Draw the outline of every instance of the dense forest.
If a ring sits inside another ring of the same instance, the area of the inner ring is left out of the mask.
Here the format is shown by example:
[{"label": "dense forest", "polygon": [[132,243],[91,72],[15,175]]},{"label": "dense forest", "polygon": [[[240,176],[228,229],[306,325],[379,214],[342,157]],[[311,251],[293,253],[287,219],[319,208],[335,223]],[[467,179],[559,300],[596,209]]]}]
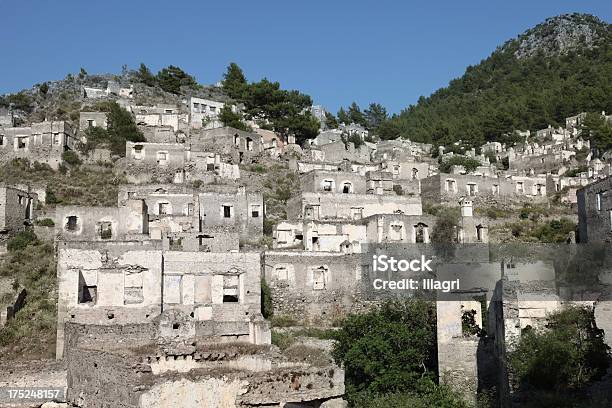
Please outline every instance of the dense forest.
[{"label": "dense forest", "polygon": [[593,16],[580,14],[573,14],[551,18],[501,46],[489,57],[477,65],[468,67],[462,77],[451,81],[448,87],[440,89],[427,98],[421,97],[416,105],[412,105],[382,124],[377,132],[386,140],[401,137],[415,141],[446,145],[461,140],[468,146],[478,146],[484,142],[494,140],[503,142],[506,134],[516,129],[527,130],[537,130],[547,126],[564,124],[564,118],[580,112],[612,111],[612,30],[610,25]]}]

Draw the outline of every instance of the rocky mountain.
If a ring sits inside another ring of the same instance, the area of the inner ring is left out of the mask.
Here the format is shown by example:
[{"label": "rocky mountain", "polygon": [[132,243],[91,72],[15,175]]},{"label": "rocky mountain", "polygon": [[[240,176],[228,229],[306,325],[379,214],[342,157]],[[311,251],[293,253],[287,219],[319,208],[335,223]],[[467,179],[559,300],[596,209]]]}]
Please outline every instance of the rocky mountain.
[{"label": "rocky mountain", "polygon": [[546,56],[553,56],[564,55],[571,51],[579,51],[583,49],[591,49],[600,45],[609,35],[610,25],[593,16],[576,13],[549,18],[544,22],[527,31],[516,39],[511,41],[504,45],[503,50],[511,51],[519,59],[532,57],[540,52]]}]

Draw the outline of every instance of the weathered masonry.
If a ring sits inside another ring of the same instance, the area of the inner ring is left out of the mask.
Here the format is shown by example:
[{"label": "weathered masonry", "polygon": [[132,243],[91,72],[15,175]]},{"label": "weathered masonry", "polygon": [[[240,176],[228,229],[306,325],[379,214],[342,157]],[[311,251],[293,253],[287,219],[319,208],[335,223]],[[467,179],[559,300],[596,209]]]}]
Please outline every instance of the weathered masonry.
[{"label": "weathered masonry", "polygon": [[578,213],[579,222],[578,231],[578,240],[583,243],[612,242],[612,177],[608,177],[581,188],[577,191]]},{"label": "weathered masonry", "polygon": [[9,161],[16,158],[28,159],[28,160],[47,164],[57,170],[63,162],[62,154],[68,150],[74,150],[78,141],[72,128],[66,121],[54,121],[52,122],[46,122],[34,123],[28,127],[0,127],[0,161]]},{"label": "weathered masonry", "polygon": [[38,195],[29,191],[2,183],[0,183],[0,246],[4,245],[10,236],[25,229],[25,226],[31,224],[34,218],[34,212],[38,202]]},{"label": "weathered masonry", "polygon": [[260,313],[260,253],[207,253],[199,252],[163,251],[160,243],[131,241],[99,243],[87,242],[66,242],[58,241],[58,327],[56,356],[60,359],[64,352],[64,327],[67,322],[108,326],[148,323],[165,310],[179,311],[192,317],[201,337],[208,337],[210,341],[230,341],[270,344],[270,332]]}]

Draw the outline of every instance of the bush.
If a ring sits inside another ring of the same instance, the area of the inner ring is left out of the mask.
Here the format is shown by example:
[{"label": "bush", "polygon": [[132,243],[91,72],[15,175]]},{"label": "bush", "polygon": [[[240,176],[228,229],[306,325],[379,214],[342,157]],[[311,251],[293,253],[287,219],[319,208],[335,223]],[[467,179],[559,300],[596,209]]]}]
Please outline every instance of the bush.
[{"label": "bush", "polygon": [[54,221],[52,219],[48,218],[43,218],[45,219],[38,220],[36,221],[36,225],[46,227],[54,227],[55,225]]},{"label": "bush", "polygon": [[604,335],[603,330],[597,328],[592,309],[581,307],[568,307],[549,316],[547,327],[543,330],[528,329],[523,332],[516,348],[509,356],[509,362],[516,376],[517,383],[524,390],[552,390],[558,392],[568,390],[578,390],[583,389],[606,373],[608,366],[608,348],[603,339]]},{"label": "bush", "polygon": [[436,377],[436,325],[435,309],[434,304],[419,300],[389,301],[365,314],[349,316],[336,334],[336,341],[332,355],[337,364],[342,364],[345,370],[345,383],[347,387],[347,394],[366,392],[374,394],[400,392],[411,390],[423,381],[433,381]]},{"label": "bush", "polygon": [[446,386],[436,386],[430,383],[429,387],[420,387],[423,389],[410,391],[382,394],[361,393],[353,395],[349,398],[351,405],[356,408],[430,408],[434,407],[453,408],[467,408],[468,406],[460,397]]},{"label": "bush", "polygon": [[271,325],[274,327],[288,327],[293,326],[297,324],[297,320],[294,317],[286,315],[281,315],[279,316],[273,316],[270,320]]},{"label": "bush", "polygon": [[36,235],[30,230],[26,230],[18,233],[12,238],[8,240],[7,247],[8,251],[17,251],[22,250],[31,245],[34,245],[38,243],[38,239]]},{"label": "bush", "polygon": [[9,276],[14,279],[13,289],[25,288],[27,292],[27,301],[24,307],[16,313],[15,318],[8,321],[4,327],[0,327],[0,354],[4,360],[15,359],[30,359],[53,358],[55,351],[56,325],[57,319],[56,309],[57,301],[57,284],[53,246],[49,244],[38,243],[34,245],[29,245],[25,249],[13,251],[8,253],[5,261],[0,263],[0,276]]},{"label": "bush", "polygon": [[268,319],[273,316],[273,308],[271,291],[265,279],[261,279],[261,312],[264,318]]},{"label": "bush", "polygon": [[459,209],[455,208],[445,208],[443,207],[436,210],[437,219],[432,231],[431,238],[431,243],[442,244],[447,244],[456,242],[457,233],[455,232],[458,225],[459,215]]},{"label": "bush", "polygon": [[295,343],[295,338],[292,334],[288,333],[283,333],[275,331],[271,331],[271,340],[272,344],[278,346],[281,350],[285,350]]},{"label": "bush", "polygon": [[180,94],[182,87],[194,88],[197,87],[197,83],[193,77],[185,72],[181,68],[171,65],[159,71],[157,75],[157,82],[162,89],[167,92],[176,94]]},{"label": "bush", "polygon": [[223,124],[225,126],[231,127],[240,130],[247,131],[251,130],[249,126],[242,120],[242,115],[238,113],[233,112],[230,106],[226,104],[220,111],[219,119]]},{"label": "bush", "polygon": [[65,151],[62,155],[62,160],[71,166],[76,166],[81,164],[82,163],[78,155],[73,151]]},{"label": "bush", "polygon": [[479,165],[480,167],[480,162],[470,157],[454,155],[448,159],[443,161],[440,165],[439,169],[441,173],[450,173],[452,166],[463,166],[467,174],[474,171]]},{"label": "bush", "polygon": [[106,130],[101,128],[96,127],[88,128],[85,132],[87,143],[80,145],[79,149],[84,153],[86,153],[99,147],[106,147],[110,149],[112,153],[121,156],[125,156],[125,147],[126,141],[137,142],[144,142],[145,138],[138,128],[131,114],[121,107],[115,102],[105,102],[97,105],[95,109],[108,113],[108,126]]}]

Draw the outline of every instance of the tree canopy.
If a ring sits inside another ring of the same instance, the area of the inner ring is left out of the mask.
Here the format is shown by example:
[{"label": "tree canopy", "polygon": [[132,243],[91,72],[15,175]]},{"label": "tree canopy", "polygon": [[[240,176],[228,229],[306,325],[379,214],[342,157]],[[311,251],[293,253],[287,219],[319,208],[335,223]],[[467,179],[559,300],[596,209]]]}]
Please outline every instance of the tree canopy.
[{"label": "tree canopy", "polygon": [[177,66],[169,65],[169,66],[159,71],[157,75],[157,82],[162,89],[167,92],[177,94],[181,94],[181,87],[194,88],[198,85],[194,77],[188,74]]},{"label": "tree canopy", "polygon": [[97,105],[95,109],[102,111],[107,112],[107,129],[97,127],[93,127],[86,130],[87,143],[81,146],[81,150],[85,151],[89,151],[99,146],[108,147],[112,153],[121,156],[125,155],[125,145],[126,141],[137,142],[144,142],[145,138],[137,127],[131,114],[121,107],[115,102],[104,102]]},{"label": "tree canopy", "polygon": [[246,118],[256,121],[261,125],[267,127],[284,136],[294,135],[297,142],[301,143],[307,139],[316,137],[319,130],[319,123],[309,110],[313,103],[310,96],[303,94],[296,90],[283,90],[278,82],[272,82],[265,78],[257,82],[248,83],[241,69],[233,62],[228,68],[223,81],[224,90],[235,100],[244,105],[244,114]]},{"label": "tree canopy", "polygon": [[547,327],[543,330],[529,329],[524,331],[516,348],[509,356],[509,362],[516,375],[517,382],[524,390],[536,392],[546,390],[551,390],[559,392],[582,389],[603,376],[608,368],[608,348],[603,339],[604,332],[596,326],[592,309],[580,307],[568,307],[551,315],[548,319]]},{"label": "tree canopy", "polygon": [[242,99],[245,90],[248,84],[245,76],[241,68],[237,64],[232,62],[227,68],[224,78],[222,82],[222,85],[227,94],[232,98],[238,100]]}]

